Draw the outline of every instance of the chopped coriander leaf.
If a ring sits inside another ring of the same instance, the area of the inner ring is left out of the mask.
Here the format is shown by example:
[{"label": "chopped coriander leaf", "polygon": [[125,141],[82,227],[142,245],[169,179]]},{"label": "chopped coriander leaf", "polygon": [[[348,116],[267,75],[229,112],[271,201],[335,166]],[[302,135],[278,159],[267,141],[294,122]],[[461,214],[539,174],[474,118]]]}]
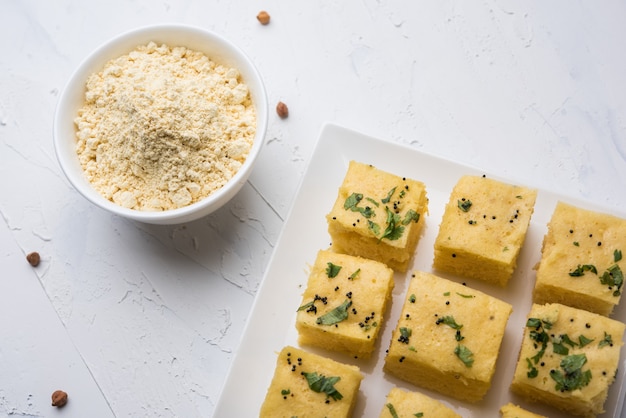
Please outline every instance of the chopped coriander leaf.
[{"label": "chopped coriander leaf", "polygon": [[291,393],[289,389],[282,389],[281,391],[281,395],[286,396],[290,394]]},{"label": "chopped coriander leaf", "polygon": [[621,294],[620,290],[624,282],[624,277],[619,265],[615,264],[610,267],[604,272],[600,279],[601,284],[607,285],[611,287],[615,287],[615,291],[613,293],[614,296],[618,296]]},{"label": "chopped coriander leaf", "polygon": [[363,194],[357,193],[353,193],[345,200],[344,205],[344,209],[347,210],[349,209],[355,211],[354,209],[355,209],[358,204],[363,198]]},{"label": "chopped coriander leaf", "polygon": [[308,309],[312,306],[314,306],[314,301],[311,301],[299,307],[297,311],[307,310]]},{"label": "chopped coriander leaf", "polygon": [[386,197],[381,199],[381,202],[384,204],[389,203],[396,189],[396,187],[394,187],[388,192]]},{"label": "chopped coriander leaf", "polygon": [[569,353],[569,349],[566,347],[560,342],[554,342],[553,340],[553,350],[555,354],[564,355],[568,355]]},{"label": "chopped coriander leaf", "polygon": [[595,274],[597,274],[597,270],[595,266],[590,264],[586,264],[584,265],[578,265],[576,269],[574,271],[570,272],[569,271],[569,276],[574,277],[578,277],[583,276],[586,271],[590,271]]},{"label": "chopped coriander leaf", "polygon": [[456,292],[457,294],[458,295],[462,297],[463,298],[468,298],[466,299],[473,298],[476,296],[474,295],[470,295],[462,294],[458,292]]},{"label": "chopped coriander leaf", "polygon": [[573,245],[578,247],[579,246],[579,242],[577,241],[575,241],[574,240]]},{"label": "chopped coriander leaf", "polygon": [[536,330],[531,330],[529,334],[529,337],[534,341],[538,343],[547,343],[549,340],[549,335],[543,330],[540,331]]},{"label": "chopped coriander leaf", "polygon": [[598,347],[611,346],[613,345],[612,337],[611,335],[604,332],[604,338],[599,342]]},{"label": "chopped coriander leaf", "polygon": [[539,328],[542,326],[542,322],[540,319],[536,318],[529,318],[527,321],[526,327],[533,328]]},{"label": "chopped coriander leaf", "polygon": [[420,214],[413,210],[414,209],[409,209],[406,213],[404,218],[402,222],[403,225],[407,225],[412,222],[418,222],[420,218]]},{"label": "chopped coriander leaf", "polygon": [[540,360],[543,356],[547,347],[550,337],[544,329],[550,329],[551,323],[541,320],[537,318],[528,318],[526,326],[531,329],[529,333],[529,338],[534,341],[537,345],[541,343],[541,348],[537,352],[531,359],[533,360],[534,364],[538,364]]},{"label": "chopped coriander leaf", "polygon": [[619,262],[622,258],[622,254],[621,250],[617,250],[617,248],[614,252],[614,261],[615,263]]},{"label": "chopped coriander leaf", "polygon": [[537,377],[538,373],[538,369],[536,368],[531,360],[532,359],[526,358],[527,365],[529,370],[528,369],[527,376],[529,378],[533,378]]},{"label": "chopped coriander leaf", "polygon": [[348,315],[348,309],[352,304],[352,300],[346,300],[340,305],[323,315],[317,318],[316,323],[319,325],[333,325],[343,321],[347,319]]},{"label": "chopped coriander leaf", "polygon": [[446,296],[450,296],[451,293],[448,291],[449,292],[444,292],[443,295]]},{"label": "chopped coriander leaf", "polygon": [[556,383],[555,390],[562,392],[568,392],[583,388],[588,385],[591,380],[592,375],[590,370],[582,371],[582,368],[587,361],[586,354],[576,354],[564,357],[561,361],[560,366],[562,370],[550,370],[550,376]]},{"label": "chopped coriander leaf", "polygon": [[351,280],[355,280],[353,279],[357,278],[361,271],[361,270],[359,267],[355,272],[350,275],[348,279]]},{"label": "chopped coriander leaf", "polygon": [[419,413],[415,413],[414,416],[417,418],[422,418],[424,417],[424,413],[422,412],[417,412]]},{"label": "chopped coriander leaf", "polygon": [[411,294],[409,297],[409,302],[411,303],[415,303],[416,299],[416,298],[415,294]]},{"label": "chopped coriander leaf", "polygon": [[581,334],[579,337],[579,344],[581,348],[589,344],[594,341],[594,339],[590,339]]},{"label": "chopped coriander leaf", "polygon": [[372,231],[376,237],[377,236],[378,236],[380,232],[380,226],[370,220],[368,220],[368,229]]},{"label": "chopped coriander leaf", "polygon": [[457,324],[453,316],[445,316],[437,319],[436,324],[438,325],[442,323],[456,330],[459,330],[464,326],[462,325]]},{"label": "chopped coriander leaf", "polygon": [[393,418],[399,418],[398,414],[397,413],[393,404],[389,403],[387,403],[386,406],[388,409]]},{"label": "chopped coriander leaf", "polygon": [[472,206],[472,202],[468,199],[464,199],[460,200],[457,200],[457,202],[458,208],[464,212],[468,212],[471,206]]},{"label": "chopped coriander leaf", "polygon": [[454,354],[464,363],[466,367],[471,368],[474,362],[473,355],[473,353],[465,346],[461,344],[458,344],[454,351]]},{"label": "chopped coriander leaf", "polygon": [[541,359],[545,353],[545,347],[547,346],[543,346],[537,353],[536,355],[531,358],[535,364],[538,364]]},{"label": "chopped coriander leaf", "polygon": [[412,331],[410,328],[402,327],[398,330],[400,331],[400,336],[398,339],[399,342],[406,344],[408,344]]},{"label": "chopped coriander leaf", "polygon": [[325,271],[328,277],[328,278],[332,278],[336,277],[342,268],[342,266],[336,265],[331,262],[327,262],[327,267]]},{"label": "chopped coriander leaf", "polygon": [[375,200],[373,198],[367,197],[365,199],[377,207],[379,207],[379,203]]},{"label": "chopped coriander leaf", "polygon": [[400,238],[405,228],[401,224],[400,220],[400,216],[396,214],[387,207],[385,208],[387,215],[387,221],[386,219],[387,226],[380,238],[380,240],[386,238],[392,241]]},{"label": "chopped coriander leaf", "polygon": [[370,218],[375,214],[371,207],[367,206],[363,207],[358,206],[359,202],[363,199],[363,195],[360,193],[352,193],[344,202],[344,210],[350,210],[353,212],[358,212],[366,218]]},{"label": "chopped coriander leaf", "polygon": [[341,400],[344,396],[333,386],[342,378],[338,377],[326,377],[323,375],[318,375],[317,372],[308,373],[303,371],[302,374],[306,379],[310,389],[318,393],[324,393],[328,396],[335,400]]},{"label": "chopped coriander leaf", "polygon": [[578,345],[577,343],[570,339],[568,335],[566,334],[565,334],[560,335],[560,336],[562,343],[569,345],[570,347],[574,347]]}]

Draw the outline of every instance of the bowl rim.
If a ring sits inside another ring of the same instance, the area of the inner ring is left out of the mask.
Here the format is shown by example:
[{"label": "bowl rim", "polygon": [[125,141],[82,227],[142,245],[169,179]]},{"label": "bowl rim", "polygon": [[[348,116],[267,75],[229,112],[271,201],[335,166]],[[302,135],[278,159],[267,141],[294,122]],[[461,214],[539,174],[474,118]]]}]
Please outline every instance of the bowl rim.
[{"label": "bowl rim", "polygon": [[[236,194],[246,182],[265,141],[268,119],[267,93],[259,71],[247,54],[239,47],[224,37],[210,30],[186,24],[167,23],[149,25],[131,29],[117,35],[102,43],[84,58],[70,76],[63,89],[57,104],[53,120],[53,140],[56,157],[63,173],[73,187],[90,202],[103,209],[121,216],[142,222],[158,224],[170,224],[186,222],[205,216],[220,208]],[[94,72],[102,69],[106,63],[112,59],[130,52],[136,47],[150,41],[169,44],[167,46],[182,46],[205,53],[213,61],[232,66],[238,70],[249,89],[256,112],[256,130],[251,150],[241,167],[225,185],[200,201],[180,208],[161,211],[143,211],[123,207],[107,199],[94,189],[84,175],[74,148],[76,141],[74,120],[84,99],[85,83],[88,76]],[[74,135],[68,135],[70,121]],[[77,164],[83,176],[77,176]],[[182,39],[186,41],[171,41],[166,39]],[[208,52],[211,48],[220,50]]]}]

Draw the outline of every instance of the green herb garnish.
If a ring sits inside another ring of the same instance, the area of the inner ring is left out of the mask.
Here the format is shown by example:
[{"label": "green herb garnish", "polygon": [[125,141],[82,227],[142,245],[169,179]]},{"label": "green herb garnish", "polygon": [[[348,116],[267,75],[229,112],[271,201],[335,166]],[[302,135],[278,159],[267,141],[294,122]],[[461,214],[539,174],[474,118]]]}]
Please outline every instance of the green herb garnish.
[{"label": "green herb garnish", "polygon": [[589,344],[594,341],[594,339],[590,339],[581,334],[579,337],[579,344],[581,348]]},{"label": "green herb garnish", "polygon": [[472,206],[472,202],[468,199],[460,199],[462,200],[457,200],[457,202],[458,208],[464,212],[468,212],[471,206]]},{"label": "green herb garnish", "polygon": [[534,378],[538,376],[538,369],[536,368],[531,360],[532,359],[526,358],[527,366],[529,370],[527,373],[527,377],[530,378]]},{"label": "green herb garnish", "polygon": [[352,304],[352,300],[346,300],[340,305],[323,315],[317,318],[316,323],[319,325],[333,325],[343,321],[348,318],[348,309]]},{"label": "green herb garnish", "polygon": [[399,239],[404,231],[404,226],[402,226],[400,220],[400,216],[396,214],[387,207],[385,207],[387,218],[386,222],[387,226],[380,238],[380,240],[386,238],[393,241]]},{"label": "green herb garnish", "polygon": [[420,214],[413,210],[414,209],[409,209],[406,213],[403,220],[402,221],[402,225],[407,225],[412,222],[418,222],[420,218]]},{"label": "green herb garnish", "polygon": [[400,331],[400,336],[397,340],[402,343],[407,344],[409,343],[409,339],[412,333],[412,331],[410,328],[402,327],[398,330]]},{"label": "green herb garnish", "polygon": [[386,406],[388,409],[393,418],[399,418],[398,414],[397,413],[393,404],[389,403],[387,403]]},{"label": "green herb garnish", "polygon": [[599,342],[598,347],[611,346],[613,345],[612,337],[611,335],[606,333],[606,330],[604,333],[604,338]]},{"label": "green herb garnish", "polygon": [[308,309],[313,306],[314,306],[314,301],[311,301],[299,307],[297,311],[307,310]]},{"label": "green herb garnish", "polygon": [[349,276],[348,280],[354,280],[360,273],[361,269],[359,267],[356,271]]},{"label": "green herb garnish", "polygon": [[370,220],[368,220],[368,228],[373,232],[375,236],[378,236],[380,232],[380,226]]},{"label": "green herb garnish", "polygon": [[359,193],[352,193],[344,202],[344,210],[350,210],[354,212],[358,212],[362,214],[365,218],[369,218],[373,216],[374,212],[371,207],[367,206],[363,207],[359,207],[358,205],[363,198],[363,194]]},{"label": "green herb garnish", "polygon": [[409,302],[411,303],[415,303],[416,299],[416,298],[415,294],[411,294],[409,297]]},{"label": "green herb garnish", "polygon": [[471,368],[473,364],[474,360],[473,357],[473,353],[465,346],[461,344],[458,344],[454,351],[454,354],[464,363],[466,367]]},{"label": "green herb garnish", "polygon": [[326,377],[316,372],[308,373],[303,371],[302,374],[306,379],[310,389],[318,393],[325,393],[329,397],[337,401],[343,398],[343,395],[333,386],[342,378],[338,377]]},{"label": "green herb garnish", "polygon": [[614,252],[614,261],[615,263],[619,262],[622,258],[622,254],[621,250],[617,250],[617,248]]},{"label": "green herb garnish", "polygon": [[286,396],[292,393],[290,391],[289,389],[284,389],[282,390],[281,391],[281,395]]},{"label": "green herb garnish", "polygon": [[600,282],[605,285],[616,288],[613,293],[614,296],[618,296],[622,293],[620,290],[624,282],[624,277],[619,265],[615,264],[606,270],[600,278]]},{"label": "green herb garnish", "polygon": [[363,194],[359,193],[353,193],[345,200],[344,205],[344,209],[346,210],[350,210],[355,211],[355,209],[359,203],[363,198]]},{"label": "green herb garnish", "polygon": [[573,391],[579,389],[588,385],[592,377],[591,371],[587,370],[583,372],[582,368],[587,361],[586,354],[575,354],[563,358],[560,363],[561,370],[550,370],[550,376],[556,383],[555,390],[563,392]]},{"label": "green herb garnish", "polygon": [[595,274],[597,274],[597,270],[595,266],[590,264],[587,264],[583,265],[578,265],[576,269],[568,274],[572,277],[578,277],[583,276],[586,271],[590,271],[594,273]]},{"label": "green herb garnish", "polygon": [[445,316],[442,318],[438,318],[436,322],[437,326],[438,325],[442,323],[456,330],[459,330],[464,326],[462,325],[457,324],[453,316]]},{"label": "green herb garnish", "polygon": [[394,187],[388,192],[386,197],[381,199],[381,202],[384,204],[389,203],[390,200],[394,193],[396,189],[396,187]]},{"label": "green herb garnish", "polygon": [[462,297],[463,298],[473,298],[476,296],[474,295],[469,295],[463,294],[456,292],[457,294],[458,295]]},{"label": "green herb garnish", "polygon": [[536,344],[541,346],[537,353],[531,358],[535,365],[537,364],[543,356],[547,347],[550,338],[548,334],[545,330],[551,328],[551,322],[541,320],[537,318],[528,318],[526,326],[531,329],[529,333],[529,338],[534,341]]},{"label": "green herb garnish", "polygon": [[570,346],[570,347],[574,347],[578,345],[577,343],[570,339],[570,337],[566,334],[561,334],[560,337],[562,342]]},{"label": "green herb garnish", "polygon": [[336,265],[331,262],[327,262],[327,267],[325,271],[328,277],[328,278],[332,278],[336,277],[342,268],[342,266]]},{"label": "green herb garnish", "polygon": [[554,342],[553,340],[553,350],[555,354],[564,355],[568,355],[569,353],[569,349],[566,347],[560,342]]}]

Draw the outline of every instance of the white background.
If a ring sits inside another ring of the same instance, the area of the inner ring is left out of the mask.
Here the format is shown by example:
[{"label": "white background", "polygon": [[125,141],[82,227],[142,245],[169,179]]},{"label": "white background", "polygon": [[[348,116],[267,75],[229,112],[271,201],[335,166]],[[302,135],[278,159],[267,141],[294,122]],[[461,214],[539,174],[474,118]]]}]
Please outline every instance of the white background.
[{"label": "white background", "polygon": [[[324,121],[331,122],[506,177],[526,185],[543,188],[620,210],[626,205],[626,58],[624,52],[626,3],[619,1],[474,1],[188,1],[137,1],[3,0],[0,16],[0,369],[0,416],[49,417],[211,416],[256,293]],[[124,31],[154,23],[184,23],[215,31],[239,45],[257,66],[265,82],[271,109],[280,99],[289,106],[290,118],[281,121],[272,111],[264,149],[248,183],[231,203],[212,215],[190,224],[166,227],[143,225],[117,218],[89,204],[70,187],[56,161],[52,144],[52,121],[58,97],[73,70],[95,47]],[[63,388],[70,394],[70,404],[60,411],[50,406],[50,393]],[[35,270],[26,263],[25,253],[40,251],[43,261]],[[263,8],[271,15],[271,24],[262,27],[255,16]]]}]

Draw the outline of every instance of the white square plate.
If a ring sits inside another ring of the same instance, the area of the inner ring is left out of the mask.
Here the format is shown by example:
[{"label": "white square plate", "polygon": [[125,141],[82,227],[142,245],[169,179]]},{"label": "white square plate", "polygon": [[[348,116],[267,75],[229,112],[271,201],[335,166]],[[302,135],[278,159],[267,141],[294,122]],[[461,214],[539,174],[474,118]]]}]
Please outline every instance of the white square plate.
[{"label": "white square plate", "polygon": [[[429,212],[424,233],[419,243],[413,265],[406,274],[396,273],[393,300],[377,342],[376,354],[366,361],[307,347],[302,348],[343,362],[358,365],[365,376],[355,410],[354,417],[377,417],[384,406],[386,393],[394,386],[421,392],[440,400],[465,417],[496,417],[501,406],[510,401],[537,413],[555,418],[570,416],[545,406],[527,403],[509,392],[528,311],[531,305],[534,276],[533,266],[539,261],[542,240],[557,201],[562,200],[578,206],[610,213],[626,218],[626,213],[619,213],[582,201],[539,189],[535,208],[524,247],[518,260],[518,268],[506,288],[435,273],[457,281],[513,304],[514,309],[507,326],[491,388],[486,397],[478,404],[470,404],[413,386],[383,373],[382,368],[391,333],[398,319],[406,287],[412,270],[432,272],[433,246],[443,211],[453,187],[461,176],[467,174],[483,175],[509,183],[515,182],[475,168],[458,164],[399,145],[383,141],[330,124],[323,127],[319,140],[255,300],[240,344],[215,411],[215,417],[257,417],[273,375],[277,354],[285,345],[298,346],[295,318],[308,277],[308,272],[319,250],[327,248],[330,243],[325,216],[331,209],[350,160],[371,164],[382,170],[421,181],[426,184],[429,201]],[[624,398],[624,347],[618,375],[611,388],[602,418],[619,418]],[[612,316],[623,321],[626,316],[626,304],[622,303]]]}]

